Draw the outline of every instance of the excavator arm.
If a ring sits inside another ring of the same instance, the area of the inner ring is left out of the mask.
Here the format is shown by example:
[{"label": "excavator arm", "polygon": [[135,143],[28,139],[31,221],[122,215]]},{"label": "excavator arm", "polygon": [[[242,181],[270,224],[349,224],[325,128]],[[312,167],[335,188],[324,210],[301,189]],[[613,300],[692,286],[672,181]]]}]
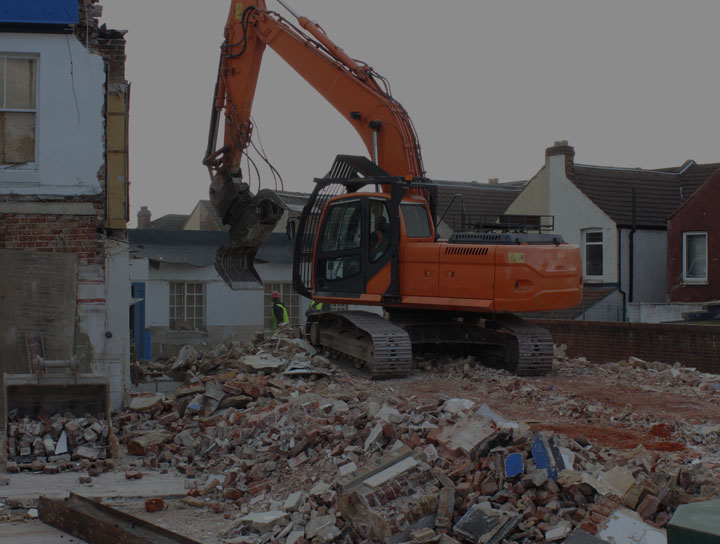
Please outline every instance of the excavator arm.
[{"label": "excavator arm", "polygon": [[[403,177],[418,178],[424,175],[419,143],[411,120],[402,105],[393,98],[385,81],[369,66],[350,57],[332,41],[318,24],[293,12],[282,0],[277,0],[297,19],[297,26],[275,12],[267,10],[264,0],[232,1],[225,31],[212,110],[207,152],[203,161],[211,175],[210,198],[225,224],[230,225],[230,245],[221,247],[216,258],[216,268],[225,281],[233,288],[253,287],[261,283],[252,263],[258,248],[269,235],[282,215],[281,204],[273,190],[265,189],[253,196],[248,184],[242,181],[241,160],[250,143],[253,129],[251,111],[263,54],[266,46],[270,47],[324,97],[355,129],[362,139],[373,161],[389,175]],[[223,145],[215,150],[222,117],[225,121],[223,131]]]}]

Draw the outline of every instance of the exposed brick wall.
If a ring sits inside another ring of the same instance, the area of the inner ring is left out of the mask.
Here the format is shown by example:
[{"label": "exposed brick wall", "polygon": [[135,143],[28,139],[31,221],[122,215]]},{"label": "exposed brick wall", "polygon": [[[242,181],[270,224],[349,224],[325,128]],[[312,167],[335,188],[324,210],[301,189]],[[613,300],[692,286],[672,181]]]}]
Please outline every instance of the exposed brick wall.
[{"label": "exposed brick wall", "polygon": [[701,371],[720,374],[720,326],[682,325],[635,323],[625,323],[553,320],[533,320],[533,322],[547,329],[551,332],[555,344],[566,344],[568,356],[584,356],[591,362],[600,364],[611,361],[618,361],[633,356],[646,360],[672,364],[678,361],[687,366],[694,367]]},{"label": "exposed brick wall", "polygon": [[29,214],[3,214],[0,223],[0,249],[45,251],[57,253],[76,253],[79,265],[97,265],[104,267],[105,258],[104,237],[99,229],[102,225],[103,207],[102,203],[96,203],[97,215],[63,215]]},{"label": "exposed brick wall", "polygon": [[99,18],[102,13],[102,7],[97,0],[79,0],[79,23],[75,28],[75,34],[79,41],[91,50],[97,52],[102,55],[106,62],[106,69],[108,77],[108,83],[125,83],[125,42],[124,35],[126,31],[109,29],[104,25],[99,25]]}]

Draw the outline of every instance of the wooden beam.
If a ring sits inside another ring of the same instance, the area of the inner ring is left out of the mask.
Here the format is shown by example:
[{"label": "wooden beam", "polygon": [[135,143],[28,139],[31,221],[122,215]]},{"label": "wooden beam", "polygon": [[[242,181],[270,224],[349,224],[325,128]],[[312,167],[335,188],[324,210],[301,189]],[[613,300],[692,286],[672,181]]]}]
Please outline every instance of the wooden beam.
[{"label": "wooden beam", "polygon": [[69,497],[61,501],[40,496],[39,515],[42,521],[91,544],[202,544],[196,541],[150,523],[142,519],[120,511],[82,496],[71,493]]}]

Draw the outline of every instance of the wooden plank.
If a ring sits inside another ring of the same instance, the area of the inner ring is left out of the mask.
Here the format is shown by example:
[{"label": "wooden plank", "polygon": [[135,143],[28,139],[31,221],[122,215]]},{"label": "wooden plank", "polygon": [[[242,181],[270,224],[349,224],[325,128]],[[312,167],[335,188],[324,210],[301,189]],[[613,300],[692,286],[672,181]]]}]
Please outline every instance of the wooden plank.
[{"label": "wooden plank", "polygon": [[67,500],[59,501],[40,496],[39,514],[42,521],[66,532],[91,544],[200,544],[199,542],[152,524],[142,519],[120,511],[82,496],[71,493]]},{"label": "wooden plank", "polygon": [[128,535],[120,528],[95,518],[89,514],[72,507],[65,501],[56,501],[41,496],[39,507],[40,519],[44,522],[76,537],[85,540],[91,544],[153,544],[150,540],[142,539],[132,535]]}]

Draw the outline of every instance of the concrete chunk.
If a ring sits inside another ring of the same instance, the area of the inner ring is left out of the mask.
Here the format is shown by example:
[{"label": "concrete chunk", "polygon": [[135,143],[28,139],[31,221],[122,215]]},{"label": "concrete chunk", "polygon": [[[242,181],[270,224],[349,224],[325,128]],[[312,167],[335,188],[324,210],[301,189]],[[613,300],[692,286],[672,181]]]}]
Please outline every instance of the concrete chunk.
[{"label": "concrete chunk", "polygon": [[602,525],[598,527],[599,531],[597,536],[603,539],[616,544],[634,544],[641,542],[644,544],[667,544],[667,540],[665,531],[656,528],[644,522],[636,512],[625,509],[621,509],[614,512]]},{"label": "concrete chunk", "polygon": [[288,516],[287,512],[275,510],[260,512],[252,512],[241,518],[240,521],[248,524],[254,529],[259,532],[265,532],[271,530],[276,524],[284,522]]},{"label": "concrete chunk", "polygon": [[335,526],[336,520],[335,515],[325,515],[323,516],[317,516],[310,519],[305,528],[306,538],[311,540],[322,533],[327,529]]},{"label": "concrete chunk", "polygon": [[133,411],[142,412],[152,411],[160,406],[164,399],[164,395],[160,394],[151,395],[137,396],[132,398],[129,405],[129,409]]},{"label": "concrete chunk", "polygon": [[488,422],[468,419],[463,419],[454,425],[446,428],[438,435],[438,439],[439,443],[449,450],[463,453],[469,456],[473,450],[483,442],[494,435],[495,431]]}]

